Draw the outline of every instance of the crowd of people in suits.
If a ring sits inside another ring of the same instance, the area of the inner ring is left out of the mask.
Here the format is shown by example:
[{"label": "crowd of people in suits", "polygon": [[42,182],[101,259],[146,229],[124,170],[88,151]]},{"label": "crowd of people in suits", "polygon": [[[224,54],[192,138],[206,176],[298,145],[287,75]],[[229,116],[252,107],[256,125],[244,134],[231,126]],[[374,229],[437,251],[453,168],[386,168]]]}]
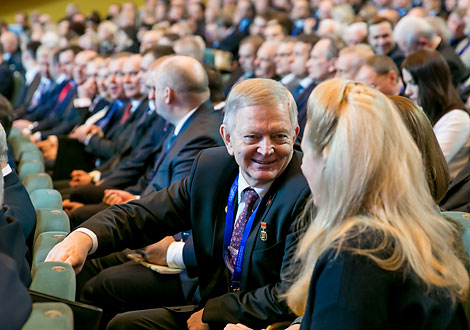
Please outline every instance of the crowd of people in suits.
[{"label": "crowd of people in suits", "polygon": [[[0,24],[0,120],[6,133],[0,129],[0,162],[3,174],[3,212],[0,216],[0,291],[19,300],[0,315],[0,320],[14,329],[25,322],[31,308],[25,289],[31,280],[27,261],[35,222],[34,208],[15,171],[15,163],[7,151],[7,136],[12,128],[29,138],[43,153],[46,167],[63,199],[63,207],[70,219],[72,233],[49,253],[47,260],[71,263],[77,274],[77,300],[103,309],[101,329],[262,329],[275,322],[290,321],[288,329],[393,328],[460,329],[468,325],[462,306],[468,291],[468,277],[458,225],[443,218],[437,210],[470,212],[470,36],[470,11],[466,0],[452,1],[324,0],[208,0],[148,0],[139,10],[133,2],[110,6],[105,20],[96,13],[85,16],[76,5],[68,5],[65,18],[56,23],[46,13],[16,14],[14,25]],[[177,274],[161,274],[129,259],[134,252],[150,263],[183,270]]]}]

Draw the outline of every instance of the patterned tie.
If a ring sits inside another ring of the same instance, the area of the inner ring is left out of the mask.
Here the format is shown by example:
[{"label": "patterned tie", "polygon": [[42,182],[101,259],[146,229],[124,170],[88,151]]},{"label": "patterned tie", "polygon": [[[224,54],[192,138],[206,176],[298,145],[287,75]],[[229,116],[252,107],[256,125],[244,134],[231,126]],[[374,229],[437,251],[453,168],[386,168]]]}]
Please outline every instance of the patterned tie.
[{"label": "patterned tie", "polygon": [[231,239],[228,249],[230,253],[230,261],[232,266],[235,267],[235,263],[237,258],[240,243],[242,239],[246,224],[248,221],[253,211],[253,207],[258,200],[258,194],[251,188],[245,188],[242,201],[245,203],[245,207],[240,215],[237,219],[234,227]]}]

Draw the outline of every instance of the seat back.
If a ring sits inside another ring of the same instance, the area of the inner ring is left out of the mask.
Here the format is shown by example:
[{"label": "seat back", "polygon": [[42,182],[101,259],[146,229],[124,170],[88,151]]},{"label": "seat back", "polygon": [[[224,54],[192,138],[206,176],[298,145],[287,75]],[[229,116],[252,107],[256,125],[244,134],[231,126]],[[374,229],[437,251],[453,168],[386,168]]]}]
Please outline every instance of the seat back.
[{"label": "seat back", "polygon": [[30,195],[31,200],[36,211],[37,209],[43,208],[62,209],[62,200],[61,196],[59,192],[53,189],[38,189],[33,191]]},{"label": "seat back", "polygon": [[60,231],[51,231],[45,232],[39,234],[37,238],[33,247],[33,263],[32,261],[33,269],[33,273],[35,267],[39,264],[45,260],[49,252],[56,244],[60,242],[65,238],[68,233]]},{"label": "seat back", "polygon": [[32,173],[27,175],[23,181],[23,184],[30,195],[33,191],[40,189],[52,189],[53,185],[52,180],[48,174],[44,173]]},{"label": "seat back", "polygon": [[25,161],[20,163],[18,167],[18,175],[20,180],[24,180],[25,179],[27,175],[35,173],[44,173],[45,169],[44,164],[42,161],[38,160],[28,160],[30,161]]},{"label": "seat back", "polygon": [[54,302],[56,303],[44,302],[35,302],[32,307],[32,311],[27,321],[22,328],[22,330],[48,330],[52,329],[73,330],[73,313],[70,307],[64,303]]},{"label": "seat back", "polygon": [[73,301],[75,300],[76,285],[75,273],[72,267],[68,264],[61,262],[42,262],[35,267],[32,273],[32,281],[30,287],[31,290],[68,300]]},{"label": "seat back", "polygon": [[52,232],[56,231],[70,233],[70,224],[69,219],[67,215],[63,210],[59,209],[37,209],[36,212],[36,224],[34,236],[33,247],[38,237],[41,233],[48,232]]}]

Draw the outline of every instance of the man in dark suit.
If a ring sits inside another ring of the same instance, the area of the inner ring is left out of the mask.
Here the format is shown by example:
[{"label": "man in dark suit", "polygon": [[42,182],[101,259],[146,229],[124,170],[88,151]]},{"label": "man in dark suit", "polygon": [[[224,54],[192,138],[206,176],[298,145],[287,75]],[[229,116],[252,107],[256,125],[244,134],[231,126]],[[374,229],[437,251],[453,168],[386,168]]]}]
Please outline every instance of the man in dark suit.
[{"label": "man in dark suit", "polygon": [[[185,177],[189,174],[193,162],[199,151],[211,147],[222,145],[220,137],[217,131],[221,121],[220,114],[214,111],[212,105],[208,100],[209,95],[207,75],[202,67],[194,60],[188,57],[179,56],[165,61],[152,72],[154,79],[154,88],[149,95],[152,101],[156,103],[157,113],[170,122],[174,127],[164,144],[164,150],[155,154],[155,161],[148,169],[147,173],[134,185],[128,186],[126,190],[109,190],[104,192],[103,203],[88,205],[71,213],[71,225],[76,226],[92,215],[110,205],[124,203],[146,195],[153,191],[157,191],[167,187]],[[156,88],[163,86],[171,90],[172,97],[165,102],[160,101],[156,93]],[[171,74],[188,77],[179,81],[165,78]],[[81,200],[72,195],[72,201],[83,202],[90,201],[90,197],[86,196]],[[195,76],[196,71],[200,77]]]},{"label": "man in dark suit", "polygon": [[0,48],[0,94],[4,96],[10,101],[13,93],[13,73],[6,61],[4,60],[3,53],[1,47]]},{"label": "man in dark suit", "polygon": [[449,67],[453,84],[457,88],[468,76],[468,71],[455,51],[449,44],[438,35],[434,29],[424,18],[412,16],[406,16],[399,21],[395,27],[394,32],[394,38],[402,52],[407,56],[421,49],[432,49],[438,51],[446,61]]},{"label": "man in dark suit", "polygon": [[279,298],[286,286],[286,277],[280,273],[288,271],[297,236],[292,230],[294,220],[302,209],[309,192],[307,184],[300,171],[301,155],[292,149],[299,130],[295,103],[287,89],[271,79],[253,79],[238,84],[228,97],[221,134],[227,147],[204,150],[197,158],[189,176],[168,188],[131,203],[110,208],[96,215],[55,247],[48,256],[47,261],[58,260],[69,262],[79,272],[88,254],[103,255],[129,246],[135,248],[180,231],[192,229],[197,262],[201,297],[194,306],[176,309],[160,309],[120,314],[111,321],[109,328],[138,328],[195,329],[222,328],[225,324],[241,322],[252,327],[260,328],[279,320],[292,318],[286,305]]},{"label": "man in dark suit", "polygon": [[12,71],[17,71],[24,75],[24,68],[22,64],[21,53],[18,46],[18,37],[14,33],[7,31],[8,32],[3,32],[0,39],[4,52],[5,61],[9,66]]}]

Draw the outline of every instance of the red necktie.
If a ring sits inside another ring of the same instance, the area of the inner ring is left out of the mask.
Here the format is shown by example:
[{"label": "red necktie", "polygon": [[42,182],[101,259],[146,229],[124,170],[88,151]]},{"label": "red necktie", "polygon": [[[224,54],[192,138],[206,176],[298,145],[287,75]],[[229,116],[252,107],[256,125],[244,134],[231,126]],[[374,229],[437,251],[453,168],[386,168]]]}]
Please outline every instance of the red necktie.
[{"label": "red necktie", "polygon": [[72,85],[72,83],[70,82],[68,83],[67,83],[61,91],[58,99],[58,103],[62,103],[70,89],[71,89]]},{"label": "red necktie", "polygon": [[131,111],[130,112],[132,105],[130,101],[126,108],[121,119],[120,124],[124,124],[130,115]]}]

